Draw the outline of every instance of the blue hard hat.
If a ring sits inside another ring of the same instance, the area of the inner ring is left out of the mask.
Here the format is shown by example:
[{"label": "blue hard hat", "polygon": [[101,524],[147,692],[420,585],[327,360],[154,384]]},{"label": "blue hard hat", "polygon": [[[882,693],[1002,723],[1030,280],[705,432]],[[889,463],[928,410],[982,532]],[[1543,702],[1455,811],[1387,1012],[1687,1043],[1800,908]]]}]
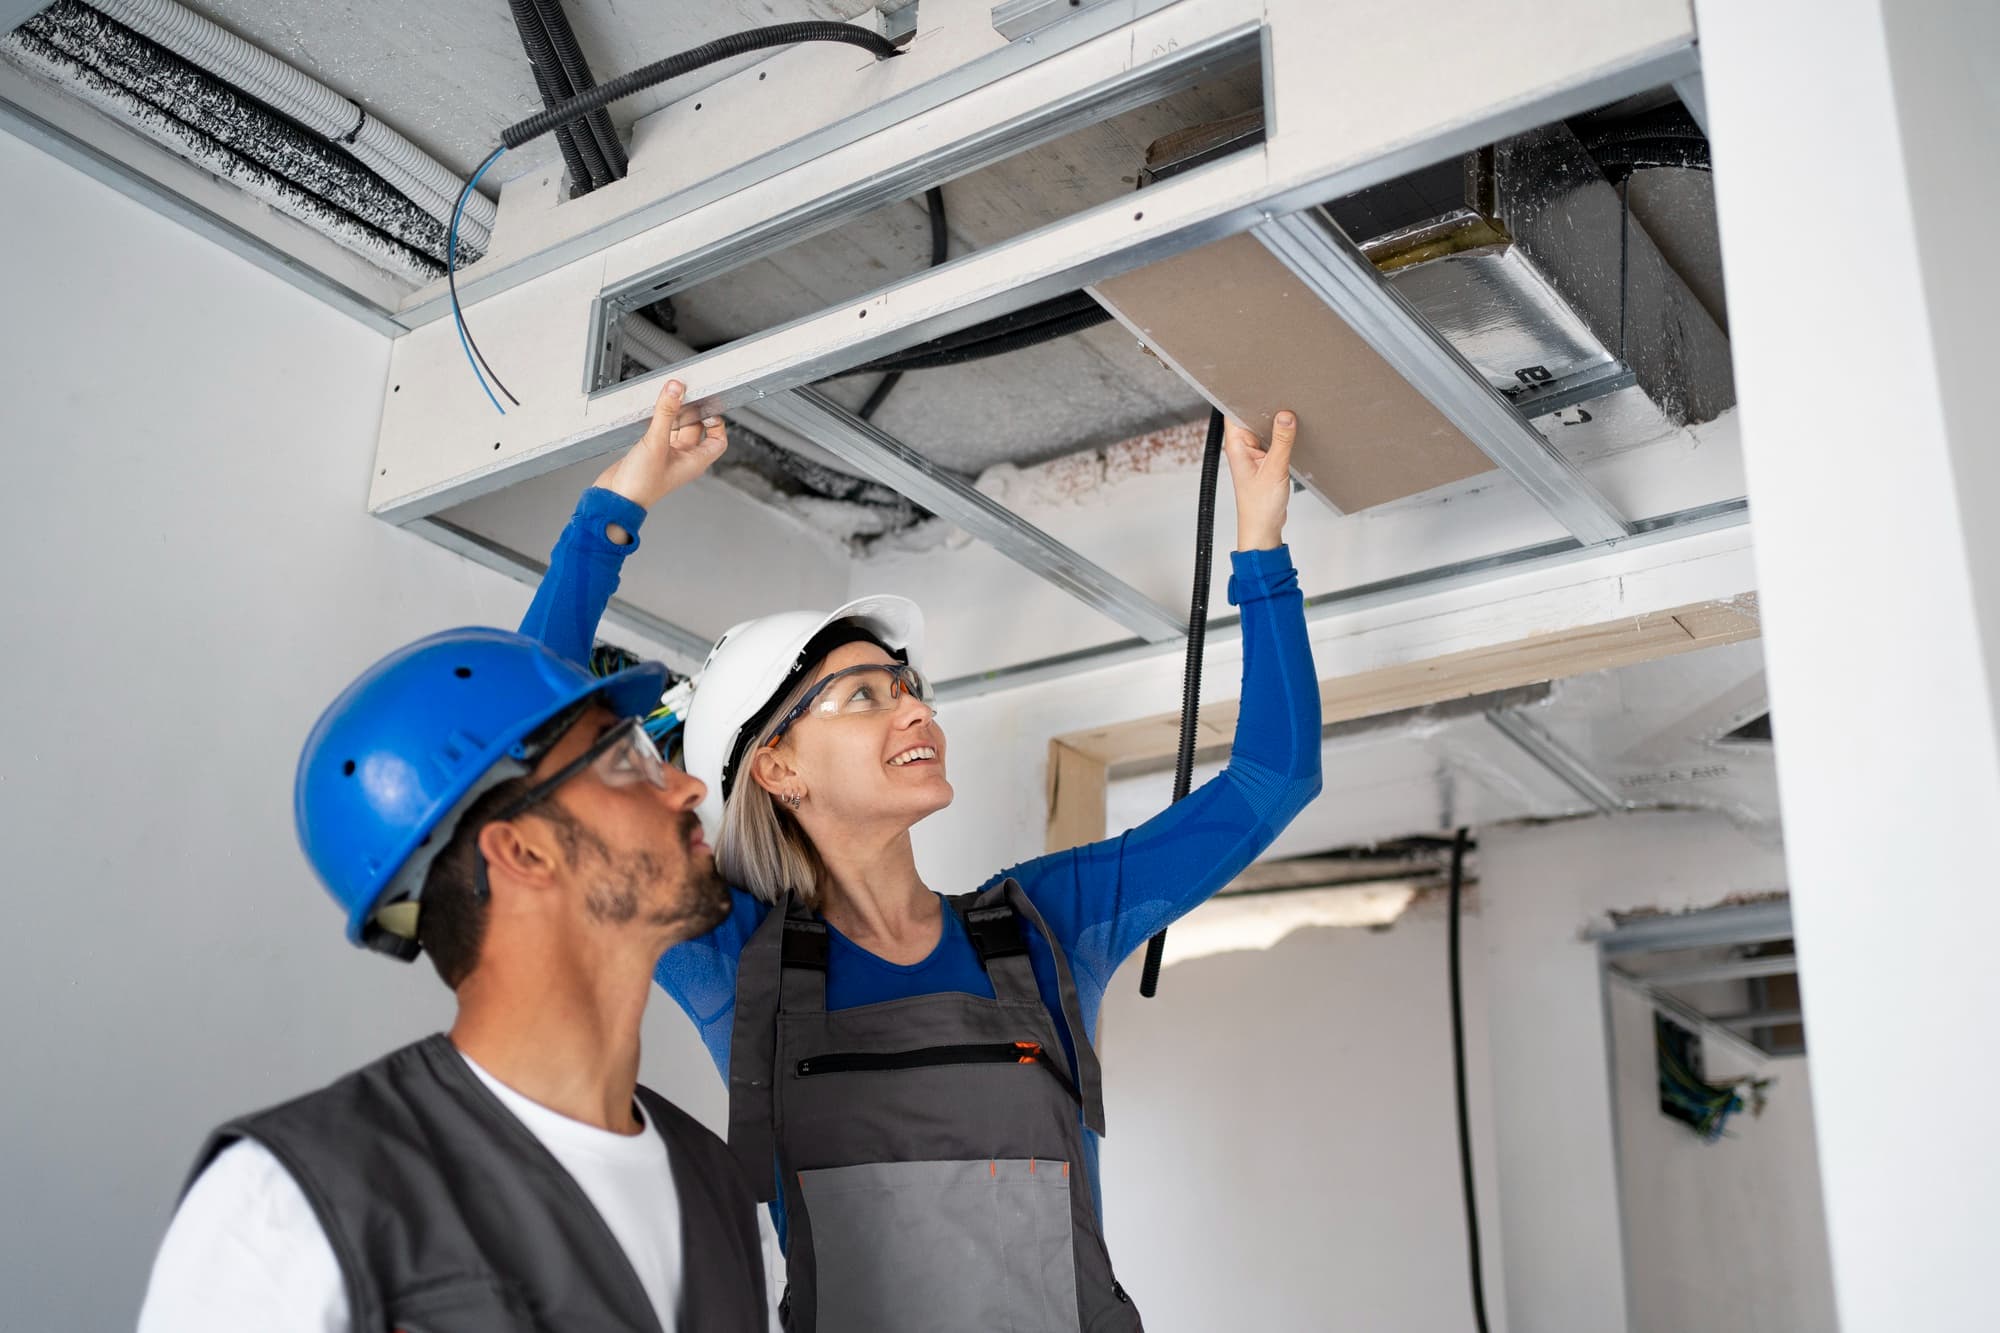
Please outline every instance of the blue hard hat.
[{"label": "blue hard hat", "polygon": [[[525,742],[546,723],[594,696],[619,716],[643,716],[657,707],[669,677],[664,665],[646,662],[602,679],[525,635],[491,628],[463,628],[432,635],[391,653],[365,671],[320,717],[302,750],[295,782],[295,816],[301,847],[324,885],[348,916],[348,937],[359,945],[367,939],[370,918],[417,852],[448,840],[447,820],[492,782],[496,766],[508,777],[524,772],[535,762]],[[398,897],[415,896],[422,878],[405,875]]]}]

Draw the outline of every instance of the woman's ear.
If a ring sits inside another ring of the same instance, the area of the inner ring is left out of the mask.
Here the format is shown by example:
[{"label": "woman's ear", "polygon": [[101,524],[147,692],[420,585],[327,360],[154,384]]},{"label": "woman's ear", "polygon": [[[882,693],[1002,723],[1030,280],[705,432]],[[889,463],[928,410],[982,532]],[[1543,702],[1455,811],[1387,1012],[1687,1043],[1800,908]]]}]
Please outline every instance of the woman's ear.
[{"label": "woman's ear", "polygon": [[749,772],[752,779],[768,793],[781,798],[786,791],[793,790],[797,784],[797,774],[788,755],[780,747],[765,745],[756,748],[750,757]]}]

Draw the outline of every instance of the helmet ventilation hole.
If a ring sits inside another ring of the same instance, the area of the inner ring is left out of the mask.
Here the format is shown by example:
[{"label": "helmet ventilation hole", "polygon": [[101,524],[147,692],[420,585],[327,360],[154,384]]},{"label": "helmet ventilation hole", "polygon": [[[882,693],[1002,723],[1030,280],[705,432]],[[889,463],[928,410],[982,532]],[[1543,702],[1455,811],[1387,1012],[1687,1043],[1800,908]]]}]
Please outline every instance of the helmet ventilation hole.
[{"label": "helmet ventilation hole", "polygon": [[352,776],[356,770],[356,764],[354,760],[349,759],[344,762],[342,769],[343,775],[348,776]]},{"label": "helmet ventilation hole", "polygon": [[470,668],[464,666],[460,666],[455,669],[455,676],[460,679],[469,679],[473,673]]}]

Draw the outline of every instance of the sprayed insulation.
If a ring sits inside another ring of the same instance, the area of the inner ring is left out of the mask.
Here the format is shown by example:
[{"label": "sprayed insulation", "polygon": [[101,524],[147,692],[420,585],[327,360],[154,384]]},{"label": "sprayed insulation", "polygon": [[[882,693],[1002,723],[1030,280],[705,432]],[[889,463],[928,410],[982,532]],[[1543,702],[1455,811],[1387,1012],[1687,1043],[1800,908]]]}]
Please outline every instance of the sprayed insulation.
[{"label": "sprayed insulation", "polygon": [[208,136],[215,144],[261,166],[395,242],[442,262],[447,232],[443,224],[343,151],[228,84],[76,0],[62,0],[25,25],[24,29],[167,115]]},{"label": "sprayed insulation", "polygon": [[279,212],[317,230],[381,268],[417,285],[435,278],[442,270],[426,259],[265,168],[238,155],[180,119],[165,112],[36,36],[21,30],[0,42],[0,53],[21,69],[57,84],[69,94],[119,120],[197,166],[226,181]]}]

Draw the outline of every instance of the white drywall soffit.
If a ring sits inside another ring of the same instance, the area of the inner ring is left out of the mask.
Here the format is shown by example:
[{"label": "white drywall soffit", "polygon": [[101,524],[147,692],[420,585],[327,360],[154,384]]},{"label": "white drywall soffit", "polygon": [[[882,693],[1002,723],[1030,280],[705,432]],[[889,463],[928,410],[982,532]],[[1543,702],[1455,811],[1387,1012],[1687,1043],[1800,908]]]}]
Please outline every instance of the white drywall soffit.
[{"label": "white drywall soffit", "polygon": [[[1563,745],[1586,770],[1632,808],[1706,809],[1729,818],[1749,836],[1775,845],[1778,838],[1776,780],[1769,748],[1718,745],[1717,718],[1738,716],[1763,691],[1761,646],[1754,640],[1555,681],[1543,699],[1517,707],[1495,701]],[[1323,790],[1264,854],[1268,861],[1470,826],[1591,814],[1594,805],[1564,779],[1493,727],[1479,705],[1466,701],[1379,721],[1337,726],[1322,747]],[[1106,827],[1114,831],[1133,827],[1164,808],[1170,799],[1171,773],[1156,772],[1114,781],[1107,790]],[[1196,766],[1197,785],[1222,769],[1221,758]]]},{"label": "white drywall soffit", "polygon": [[[593,304],[601,290],[729,253],[734,260],[886,182],[899,195],[978,161],[978,146],[999,127],[1049,120],[1095,89],[1119,86],[1184,57],[1269,30],[1270,137],[1263,148],[1151,187],[1143,210],[1116,201],[909,279],[868,299],[698,357],[685,371],[703,405],[725,410],[914,343],[1255,223],[1268,211],[1290,211],[1687,70],[1692,35],[1685,6],[1669,0],[1634,0],[1610,16],[1584,0],[1562,0],[1573,25],[1546,4],[1487,7],[1442,27],[1357,22],[1354,13],[1307,0],[1189,0],[1021,68],[884,133],[831,149],[705,205],[655,219],[635,234],[622,219],[642,197],[674,207],[671,182],[694,183],[795,139],[831,114],[862,113],[914,81],[930,57],[921,41],[911,55],[824,81],[824,104],[719,85],[710,113],[727,113],[735,134],[706,136],[715,162],[694,159],[681,141],[635,140],[630,180],[554,210],[549,199],[527,206],[579,241],[537,236],[537,251],[567,261],[545,272],[497,252],[464,288],[488,358],[508,376],[523,405],[498,423],[499,455],[468,459],[459,446],[487,407],[468,379],[456,333],[426,293],[423,324],[397,343],[393,376],[404,388],[387,402],[373,509],[400,522],[630,441],[648,413],[658,384],[638,380],[591,397],[585,389]],[[1443,75],[1414,81],[1405,72],[1416,65]],[[1570,32],[1553,51],[1542,33]],[[502,234],[515,226],[504,195]]]},{"label": "white drywall soffit", "polygon": [[[1757,512],[1757,559],[1798,946],[1813,970],[1804,998],[1839,1322],[1848,1329],[1985,1329],[1993,1322],[1989,1237],[2000,1233],[2000,1160],[1991,1149],[1991,1108],[1999,1081],[1990,1062],[1954,1058],[1988,1043],[2000,987],[1989,949],[2000,922],[1985,831],[2000,825],[2000,679],[2000,457],[1992,448],[1993,388],[1983,349],[2000,296],[2000,274],[1963,262],[1962,221],[2000,213],[2000,178],[1966,165],[1990,160],[2000,129],[1990,58],[2000,47],[2000,8],[1978,0],[1910,7],[1867,0],[1778,0],[1756,5],[1699,2],[1704,78],[1721,189],[1718,202],[1751,496]],[[1809,194],[1832,215],[1870,218],[1867,262],[1855,264],[1850,238],[1796,229],[1796,202]],[[1871,332],[1863,382],[1841,332],[1863,310]],[[1838,143],[1843,169],[1829,177],[1799,145]],[[1866,541],[1827,521],[1829,515],[1867,515]],[[1882,1088],[1923,1090],[1883,1105]]]}]

